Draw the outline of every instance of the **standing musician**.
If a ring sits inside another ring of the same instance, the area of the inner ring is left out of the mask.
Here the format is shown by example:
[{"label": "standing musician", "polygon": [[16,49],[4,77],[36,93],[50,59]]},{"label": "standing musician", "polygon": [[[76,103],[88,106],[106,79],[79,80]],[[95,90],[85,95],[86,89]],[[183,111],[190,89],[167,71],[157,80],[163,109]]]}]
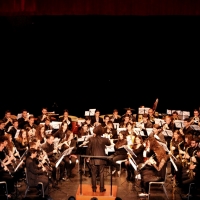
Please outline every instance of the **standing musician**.
[{"label": "standing musician", "polygon": [[15,138],[16,134],[18,130],[18,120],[17,119],[13,119],[13,126],[10,127],[7,132],[8,133],[12,135],[12,138]]},{"label": "standing musician", "polygon": [[[143,144],[143,140],[141,136],[139,135],[138,134],[135,138],[135,142],[133,146],[132,145],[132,149],[134,153],[137,157],[133,156],[136,163],[138,166],[141,163],[143,163],[143,152],[145,148]],[[127,169],[127,175],[126,180],[129,181],[134,181],[136,173],[134,169],[128,160],[125,164]]]},{"label": "standing musician", "polygon": [[14,193],[14,184],[13,177],[10,172],[8,168],[4,163],[3,161],[4,157],[4,151],[3,153],[4,145],[4,137],[2,136],[0,136],[0,181],[6,181],[7,185],[8,192],[8,196],[6,196],[10,199],[12,197],[11,194]]},{"label": "standing musician", "polygon": [[67,109],[66,108],[63,112],[63,115],[60,119],[61,122],[62,120],[62,123],[65,122],[68,124],[68,129],[71,130],[72,130],[72,121],[70,117],[69,118],[69,113]]},{"label": "standing musician", "polygon": [[121,131],[119,134],[118,138],[119,138],[117,142],[115,143],[114,147],[115,151],[114,154],[110,155],[109,158],[111,163],[111,167],[112,173],[113,174],[117,171],[118,176],[120,176],[120,168],[119,164],[115,163],[119,160],[123,160],[127,159],[127,152],[123,146],[126,145],[127,145],[126,135],[125,131]]},{"label": "standing musician", "polygon": [[28,111],[25,109],[23,109],[22,112],[22,117],[18,119],[19,128],[22,129],[23,129],[26,124],[28,124],[28,119],[29,121],[28,115]]},{"label": "standing musician", "polygon": [[141,172],[141,185],[143,189],[143,193],[141,193],[140,192],[139,197],[144,197],[148,196],[149,182],[155,181],[155,182],[159,181],[163,181],[165,178],[167,162],[169,158],[169,157],[163,147],[157,142],[155,138],[150,136],[148,139],[150,143],[150,149],[153,150],[155,156],[153,158],[153,156],[148,159],[146,163],[148,166],[142,169]]},{"label": "standing musician", "polygon": [[103,122],[103,120],[100,116],[100,111],[99,110],[95,110],[95,116],[92,117],[91,120],[92,125],[95,126],[101,125]]},{"label": "standing musician", "polygon": [[113,114],[110,118],[110,120],[114,123],[120,123],[121,121],[121,119],[118,115],[118,111],[119,110],[115,109],[113,110]]},{"label": "standing musician", "polygon": [[5,115],[3,119],[2,119],[5,124],[5,128],[4,126],[5,130],[6,131],[7,131],[9,127],[13,125],[13,119],[11,117],[11,111],[7,110],[6,112],[5,110]]},{"label": "standing musician", "polygon": [[[105,151],[106,146],[110,146],[111,144],[110,140],[107,138],[100,137],[103,135],[103,128],[101,125],[94,127],[93,133],[94,133],[93,137],[89,138],[89,141],[87,151],[87,155],[94,156],[106,156]],[[100,176],[100,192],[105,192],[106,190],[104,187],[104,168],[107,162],[105,159],[101,158],[90,158],[89,161],[90,166],[91,170],[92,178],[92,188],[93,192],[96,192],[97,187],[96,184],[96,175],[99,174]]]},{"label": "standing musician", "polygon": [[45,196],[47,200],[52,200],[52,199],[49,195],[49,178],[48,176],[44,174],[46,170],[44,166],[42,166],[42,169],[39,169],[37,163],[36,156],[37,158],[37,150],[35,149],[30,149],[29,151],[29,155],[26,160],[26,168],[27,172],[28,182],[30,186],[37,186],[38,184],[38,182],[42,182],[43,184]]},{"label": "standing musician", "polygon": [[71,177],[72,177],[72,171],[76,164],[77,157],[76,153],[77,147],[77,140],[75,139],[72,131],[68,130],[66,134],[66,138],[61,141],[61,142],[62,143],[57,145],[61,147],[61,152],[62,152],[70,147],[73,147],[73,149],[71,153],[70,154],[70,155],[65,156],[63,160],[65,163],[65,167],[67,171],[67,177],[66,177],[67,179]]}]

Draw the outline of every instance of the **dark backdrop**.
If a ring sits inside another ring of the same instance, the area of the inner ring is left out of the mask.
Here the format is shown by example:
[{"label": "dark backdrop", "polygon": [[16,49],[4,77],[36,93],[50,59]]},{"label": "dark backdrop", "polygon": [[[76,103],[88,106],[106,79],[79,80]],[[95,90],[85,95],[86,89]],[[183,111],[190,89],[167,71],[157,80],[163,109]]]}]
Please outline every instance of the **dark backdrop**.
[{"label": "dark backdrop", "polygon": [[64,108],[69,109],[70,114],[80,117],[84,116],[84,111],[90,108],[99,108],[102,114],[111,113],[114,108],[119,109],[120,115],[124,113],[123,107],[131,107],[137,110],[140,105],[151,107],[157,97],[159,100],[157,111],[164,112],[168,109],[192,110],[199,107],[199,70],[199,17],[189,16],[79,16],[46,16],[22,15],[20,16],[0,16],[1,28],[1,94],[0,111],[2,118],[6,109],[10,109],[15,114],[19,113],[22,108],[26,108],[36,116],[40,114],[42,106],[48,107],[49,111],[55,110],[61,114]]}]

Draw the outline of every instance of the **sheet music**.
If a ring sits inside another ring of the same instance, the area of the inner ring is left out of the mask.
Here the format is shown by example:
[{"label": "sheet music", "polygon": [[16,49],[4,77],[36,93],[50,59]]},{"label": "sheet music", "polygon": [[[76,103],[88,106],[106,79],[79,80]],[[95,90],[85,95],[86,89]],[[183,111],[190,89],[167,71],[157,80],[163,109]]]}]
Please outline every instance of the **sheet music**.
[{"label": "sheet music", "polygon": [[133,128],[133,131],[137,134],[135,135],[140,135],[141,129],[139,128]]},{"label": "sheet music", "polygon": [[117,130],[119,127],[119,123],[113,123],[114,128]]},{"label": "sheet music", "polygon": [[193,130],[200,131],[200,126],[196,125],[190,125],[190,126]]},{"label": "sheet music", "polygon": [[81,126],[83,125],[81,124],[85,122],[85,119],[78,119],[78,125]]},{"label": "sheet music", "polygon": [[183,111],[183,116],[188,116],[189,117],[190,116],[190,112],[188,111]]},{"label": "sheet music", "polygon": [[173,137],[171,136],[173,136],[173,132],[170,130],[165,130],[161,132],[163,133],[162,134],[165,136]]},{"label": "sheet music", "polygon": [[146,129],[148,136],[153,132],[153,128],[146,128]]},{"label": "sheet music", "polygon": [[52,130],[46,130],[45,133],[47,134],[51,134],[52,132]]},{"label": "sheet music", "polygon": [[157,124],[161,126],[165,123],[167,123],[162,119],[154,118],[155,122],[155,124]]},{"label": "sheet music", "polygon": [[19,134],[20,130],[21,129],[17,129],[16,133],[14,138],[17,138]]},{"label": "sheet music", "polygon": [[[22,117],[22,113],[18,113],[17,115],[17,119],[21,118]],[[30,115],[33,115],[28,113],[27,112],[27,117],[28,119]]]},{"label": "sheet music", "polygon": [[89,129],[91,134],[93,135],[95,133],[93,131],[94,127],[90,127]]},{"label": "sheet music", "polygon": [[175,111],[179,114],[177,115],[183,115],[183,112],[180,110]]},{"label": "sheet music", "polygon": [[62,122],[57,121],[53,121],[49,124],[54,128],[52,129],[59,129],[62,123]]},{"label": "sheet music", "polygon": [[53,144],[54,142],[54,148],[56,149],[60,141],[60,138],[56,138],[58,137],[54,138]]},{"label": "sheet music", "polygon": [[167,109],[166,113],[169,115],[173,114],[172,113],[172,110]]},{"label": "sheet music", "polygon": [[136,127],[138,128],[142,127],[140,128],[144,129],[144,123],[142,122],[136,122]]},{"label": "sheet music", "polygon": [[148,114],[148,110],[151,108],[138,108],[138,114],[144,114],[144,113]]},{"label": "sheet music", "polygon": [[119,132],[124,131],[128,130],[126,129],[128,128],[118,128],[117,130],[117,134],[119,134]]},{"label": "sheet music", "polygon": [[90,116],[94,116],[95,114],[96,109],[89,109]]},{"label": "sheet music", "polygon": [[107,147],[106,145],[105,152],[107,156],[109,152],[115,152],[114,145],[115,144],[108,146]]},{"label": "sheet music", "polygon": [[184,121],[182,120],[174,120],[174,121],[176,128],[183,128],[184,126]]},{"label": "sheet music", "polygon": [[89,116],[90,114],[90,112],[89,111],[85,111],[85,116]]}]

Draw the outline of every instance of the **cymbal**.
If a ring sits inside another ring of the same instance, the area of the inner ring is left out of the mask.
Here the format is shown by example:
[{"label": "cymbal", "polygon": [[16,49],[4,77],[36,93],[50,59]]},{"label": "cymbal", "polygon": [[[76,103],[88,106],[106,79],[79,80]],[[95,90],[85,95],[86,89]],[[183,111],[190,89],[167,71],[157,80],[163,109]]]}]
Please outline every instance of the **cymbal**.
[{"label": "cymbal", "polygon": [[135,111],[135,109],[128,107],[130,108],[123,108],[126,110],[130,110]]}]

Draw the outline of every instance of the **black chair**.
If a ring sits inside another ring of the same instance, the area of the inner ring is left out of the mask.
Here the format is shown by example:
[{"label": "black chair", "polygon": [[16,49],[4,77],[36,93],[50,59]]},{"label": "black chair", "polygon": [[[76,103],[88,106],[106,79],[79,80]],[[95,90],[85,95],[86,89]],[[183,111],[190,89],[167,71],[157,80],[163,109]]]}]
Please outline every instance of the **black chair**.
[{"label": "black chair", "polygon": [[3,185],[5,193],[5,194],[8,200],[8,196],[7,183],[4,181],[0,181],[0,185]]},{"label": "black chair", "polygon": [[[27,193],[30,189],[30,188],[34,188],[38,189],[38,186],[30,186],[28,181],[28,177],[26,168],[25,167],[26,181],[25,179],[26,187],[24,198],[26,197]],[[43,183],[42,182],[38,182],[38,185],[40,185],[42,189],[42,196],[44,199],[44,190]]]}]

